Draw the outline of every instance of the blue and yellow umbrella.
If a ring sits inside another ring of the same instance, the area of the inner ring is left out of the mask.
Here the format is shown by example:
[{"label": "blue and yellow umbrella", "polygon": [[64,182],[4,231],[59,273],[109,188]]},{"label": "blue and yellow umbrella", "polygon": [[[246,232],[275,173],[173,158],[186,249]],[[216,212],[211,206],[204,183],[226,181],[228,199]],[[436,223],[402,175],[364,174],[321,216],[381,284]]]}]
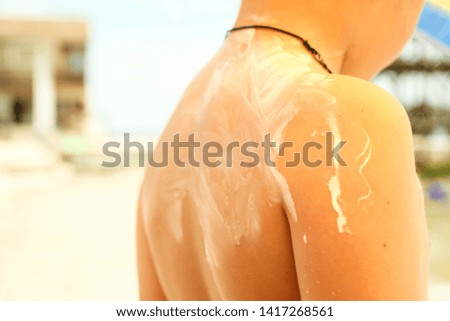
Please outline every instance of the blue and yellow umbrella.
[{"label": "blue and yellow umbrella", "polygon": [[426,2],[418,24],[418,33],[425,38],[446,52],[450,54],[450,0],[434,0]]}]

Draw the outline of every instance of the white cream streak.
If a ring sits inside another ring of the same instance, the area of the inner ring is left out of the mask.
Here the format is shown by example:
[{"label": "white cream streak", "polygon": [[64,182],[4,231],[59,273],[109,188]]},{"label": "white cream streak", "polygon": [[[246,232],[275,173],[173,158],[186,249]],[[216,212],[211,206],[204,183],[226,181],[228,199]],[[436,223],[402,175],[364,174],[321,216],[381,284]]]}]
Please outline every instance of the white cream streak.
[{"label": "white cream streak", "polygon": [[293,219],[294,223],[298,221],[298,219],[293,198],[290,191],[289,186],[285,178],[277,169],[273,168],[272,172],[274,176],[274,177],[278,184],[282,194],[282,198],[287,211],[289,216]]},{"label": "white cream streak", "polygon": [[340,183],[336,172],[336,175],[332,176],[329,181],[328,185],[332,198],[332,206],[338,215],[337,221],[337,225],[339,233],[344,233],[345,231],[344,227],[347,225],[347,219],[343,213],[342,209],[339,203],[340,196],[341,192],[340,187]]},{"label": "white cream streak", "polygon": [[372,194],[372,190],[366,178],[362,173],[363,170],[369,161],[371,157],[372,152],[372,148],[371,141],[367,133],[365,132],[367,139],[365,147],[361,154],[357,157],[356,162],[368,152],[368,154],[365,159],[364,161],[359,168],[359,172],[362,178],[368,189],[368,193],[358,199],[358,203],[369,198]]},{"label": "white cream streak", "polygon": [[[339,179],[338,174],[339,170],[337,158],[333,157],[333,165],[335,169],[335,173],[330,179],[328,183],[328,187],[331,195],[332,206],[335,211],[338,215],[337,220],[337,225],[339,233],[349,232],[346,227],[347,223],[347,219],[339,203],[341,192],[341,188]],[[339,128],[337,126],[336,119],[333,115],[328,118],[330,128],[333,133],[334,139],[334,144],[340,144],[341,140]]]}]

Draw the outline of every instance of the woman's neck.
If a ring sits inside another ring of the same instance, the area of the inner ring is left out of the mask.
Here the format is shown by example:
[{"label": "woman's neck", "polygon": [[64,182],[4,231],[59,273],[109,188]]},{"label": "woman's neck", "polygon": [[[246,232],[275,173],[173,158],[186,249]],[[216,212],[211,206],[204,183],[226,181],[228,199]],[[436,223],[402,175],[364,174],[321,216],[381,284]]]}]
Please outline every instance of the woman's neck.
[{"label": "woman's neck", "polygon": [[[313,6],[306,8],[292,4],[293,0],[281,1],[272,1],[268,0],[252,1],[247,1],[243,0],[240,12],[236,22],[235,27],[250,25],[264,25],[273,27],[287,31],[297,35],[308,41],[311,46],[318,51],[329,68],[335,73],[341,73],[346,51],[345,37],[342,26],[334,24],[328,20],[320,17],[323,12],[322,10],[315,10]],[[304,50],[308,52],[306,48]]]}]

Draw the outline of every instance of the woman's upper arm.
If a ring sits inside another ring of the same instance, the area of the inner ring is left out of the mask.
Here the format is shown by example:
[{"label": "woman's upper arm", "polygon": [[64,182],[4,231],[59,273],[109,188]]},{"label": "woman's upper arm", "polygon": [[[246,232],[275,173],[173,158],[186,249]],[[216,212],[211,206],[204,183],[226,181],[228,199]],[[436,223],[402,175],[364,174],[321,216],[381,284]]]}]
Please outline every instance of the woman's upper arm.
[{"label": "woman's upper arm", "polygon": [[[349,83],[344,90],[334,92],[336,100],[334,104],[310,114],[300,112],[286,129],[285,140],[290,140],[297,146],[313,141],[321,144],[321,150],[317,144],[308,152],[309,166],[303,162],[298,166],[279,166],[279,170],[287,180],[295,207],[295,214],[290,216],[290,225],[300,291],[303,299],[310,300],[419,300],[427,298],[428,267],[428,242],[421,187],[416,175],[411,132],[409,122],[400,104],[386,93],[369,85],[358,85],[352,91]],[[312,161],[323,160],[322,164],[311,166]],[[286,153],[279,163],[293,156]]]}]

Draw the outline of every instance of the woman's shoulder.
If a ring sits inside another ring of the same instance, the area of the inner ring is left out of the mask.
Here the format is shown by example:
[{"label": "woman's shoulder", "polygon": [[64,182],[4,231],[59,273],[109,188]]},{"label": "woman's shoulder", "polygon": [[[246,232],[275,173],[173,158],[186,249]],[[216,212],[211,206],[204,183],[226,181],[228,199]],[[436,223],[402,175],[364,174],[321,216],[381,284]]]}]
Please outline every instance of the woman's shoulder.
[{"label": "woman's shoulder", "polygon": [[409,128],[409,122],[406,111],[400,102],[394,96],[384,89],[368,81],[355,77],[344,75],[331,75],[327,77],[326,88],[332,96],[334,96],[339,105],[340,112],[350,117],[355,118],[361,121],[367,121],[371,123],[378,121],[384,123],[393,121],[398,125],[402,125]]},{"label": "woman's shoulder", "polygon": [[328,75],[317,75],[313,74],[305,82],[305,78],[295,84],[296,97],[292,102],[298,111],[288,124],[285,132],[291,133],[293,137],[302,135],[304,131],[309,131],[313,128],[318,131],[322,128],[332,128],[331,120],[335,119],[340,126],[349,129],[350,126],[356,130],[346,132],[349,136],[353,134],[359,136],[362,129],[368,134],[389,139],[395,138],[407,141],[412,140],[411,126],[405,109],[399,101],[391,94],[382,88],[368,81],[350,76],[334,74]]}]

